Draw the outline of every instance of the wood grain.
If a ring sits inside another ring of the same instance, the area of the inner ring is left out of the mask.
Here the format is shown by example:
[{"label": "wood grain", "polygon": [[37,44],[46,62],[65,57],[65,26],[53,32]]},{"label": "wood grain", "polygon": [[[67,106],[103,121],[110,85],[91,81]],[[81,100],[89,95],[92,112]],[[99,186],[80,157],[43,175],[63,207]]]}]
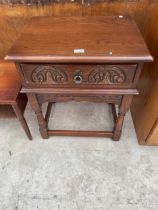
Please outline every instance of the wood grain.
[{"label": "wood grain", "polygon": [[147,141],[147,145],[154,145],[152,146],[156,145],[154,146],[158,145],[158,118],[157,118],[151,130],[150,129],[150,134],[148,136]]},{"label": "wood grain", "polygon": [[158,127],[155,125],[157,125],[158,111],[158,78],[158,54],[157,50],[158,46],[158,28],[157,24],[158,14],[158,4],[156,3],[151,13],[152,17],[150,20],[148,27],[148,31],[146,33],[146,39],[152,53],[155,59],[154,63],[145,65],[144,71],[142,73],[140,81],[138,85],[138,89],[140,93],[140,97],[135,97],[133,102],[132,109],[132,114],[138,138],[140,144],[154,145],[158,144],[158,136],[156,136],[157,131]]},{"label": "wood grain", "polygon": [[[36,115],[38,122],[41,136],[45,139],[52,135],[104,136],[107,137],[111,136],[114,141],[119,141],[121,135],[124,118],[130,107],[134,93],[136,91],[136,85],[140,72],[143,63],[152,61],[152,57],[133,19],[129,18],[121,18],[117,16],[73,17],[69,18],[65,17],[50,17],[35,17],[30,20],[26,27],[5,58],[9,60],[13,60],[16,63],[22,83],[22,89],[27,95],[32,108]],[[96,97],[103,96],[107,96],[106,94],[110,95],[106,102],[106,97],[99,97],[103,102],[108,103],[111,96],[114,100],[114,104],[118,104],[118,97],[122,99],[119,101],[118,114],[117,119],[113,111],[113,119],[116,118],[114,127],[112,131],[106,131],[102,132],[98,131],[88,131],[48,130],[48,120],[50,113],[52,102],[58,102],[58,100],[62,100],[64,95],[69,99],[77,100],[83,96],[87,102],[90,97],[96,101]],[[45,117],[42,113],[41,107],[42,101],[49,103]],[[85,53],[77,55],[73,52],[77,44],[77,49],[84,49]],[[101,57],[106,64],[99,64]],[[111,46],[112,54],[106,53]],[[120,60],[123,64],[119,64]],[[35,29],[38,25],[38,30]]]},{"label": "wood grain", "polygon": [[[76,64],[49,64],[31,64],[26,63],[19,66],[23,74],[20,73],[22,77],[22,82],[25,87],[29,84],[30,87],[68,87],[74,87],[79,88],[88,87],[94,85],[98,88],[127,88],[132,87],[130,88],[135,88],[133,81],[135,77],[137,66],[136,64],[125,64],[119,65],[121,64],[110,65],[106,64],[102,65],[94,64],[80,64],[82,65]],[[77,75],[80,76],[81,80],[78,84],[75,79]],[[99,73],[104,73],[104,77],[100,76],[100,80],[96,75],[96,72],[98,76]],[[114,77],[117,76],[117,80],[116,77]]]},{"label": "wood grain", "polygon": [[15,66],[14,63],[1,62],[0,65],[0,104],[3,104],[5,101],[5,104],[16,103],[16,99],[18,95],[21,88],[21,82]]},{"label": "wood grain", "polygon": [[[5,62],[1,62],[0,65],[0,117],[3,118],[14,117],[16,116],[18,118],[21,125],[25,131],[29,139],[31,140],[32,138],[31,134],[25,119],[24,116],[24,111],[27,104],[27,98],[25,94],[20,94],[21,84],[21,82],[18,74],[17,73],[14,63]],[[13,114],[13,109],[14,111],[15,114]]]},{"label": "wood grain", "polygon": [[0,58],[3,58],[6,54],[9,48],[10,48],[21,32],[28,19],[34,16],[69,16],[67,17],[74,16],[88,16],[86,15],[92,16],[101,15],[105,16],[110,15],[116,15],[133,16],[137,23],[145,38],[146,31],[148,31],[149,24],[152,14],[151,12],[155,5],[154,1],[147,0],[143,1],[136,0],[132,1],[129,1],[102,1],[98,3],[91,1],[85,1],[84,4],[77,2],[67,3],[69,2],[61,3],[52,3],[48,5],[43,5],[33,6],[14,4],[16,5],[12,6],[6,3],[5,5],[1,4],[0,7],[0,29],[1,33],[0,42]]},{"label": "wood grain", "polygon": [[113,135],[111,131],[90,131],[86,130],[88,131],[72,130],[48,130],[48,134],[54,136],[52,135],[59,136],[78,136],[93,137],[107,137],[111,138],[112,136]]},{"label": "wood grain", "polygon": [[[77,62],[98,62],[98,60],[101,62],[120,62],[126,60],[126,62],[147,62],[153,60],[135,22],[130,18],[120,18],[117,16],[109,16],[105,18],[105,16],[96,16],[94,17],[56,17],[52,18],[48,17],[33,17],[28,23],[20,37],[7,54],[5,58],[6,60],[23,61],[28,61],[63,62],[63,63],[72,61]],[[74,49],[84,49],[84,53],[75,54]],[[38,25],[38,30],[34,27]],[[108,54],[112,51],[112,55]]]},{"label": "wood grain", "polygon": [[[156,121],[157,113],[155,107],[157,107],[157,98],[153,92],[158,89],[157,84],[158,84],[158,80],[155,76],[158,71],[158,60],[157,62],[158,55],[157,51],[158,47],[158,28],[157,24],[158,14],[158,1],[145,0],[141,1],[137,0],[127,1],[123,0],[111,1],[107,0],[101,1],[97,1],[85,0],[83,4],[76,2],[72,3],[68,2],[62,3],[52,3],[48,5],[41,5],[37,4],[32,6],[15,4],[14,6],[8,4],[6,0],[2,1],[0,2],[6,5],[0,5],[0,30],[1,34],[0,39],[0,58],[3,58],[13,43],[17,38],[26,22],[30,17],[35,16],[43,16],[47,15],[54,16],[82,16],[109,15],[117,15],[132,16],[135,20],[141,31],[155,60],[154,64],[146,64],[140,79],[139,82],[138,88],[140,92],[140,96],[134,97],[132,108],[132,115],[134,120],[135,126],[138,136],[139,142],[143,144],[152,144],[152,142],[157,142],[158,145],[158,139],[156,133],[151,140],[147,141],[151,134],[150,132]],[[148,115],[155,116],[150,120],[148,122]],[[145,126],[146,122],[149,125]],[[151,94],[150,100],[148,99]],[[142,137],[142,133],[144,133]]]}]

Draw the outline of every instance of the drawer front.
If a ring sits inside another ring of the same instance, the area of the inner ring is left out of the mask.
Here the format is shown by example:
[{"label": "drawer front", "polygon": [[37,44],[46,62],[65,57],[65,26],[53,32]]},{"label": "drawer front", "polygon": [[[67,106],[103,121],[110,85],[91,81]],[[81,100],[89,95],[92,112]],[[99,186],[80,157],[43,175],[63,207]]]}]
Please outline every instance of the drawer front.
[{"label": "drawer front", "polygon": [[66,64],[68,65],[60,64],[21,64],[21,69],[23,77],[24,84],[25,86],[44,87],[87,87],[93,86],[96,87],[105,87],[109,88],[116,87],[114,88],[121,87],[131,87],[135,75],[137,64],[118,64],[114,65],[108,64],[104,65],[84,64],[80,65],[74,64]]}]

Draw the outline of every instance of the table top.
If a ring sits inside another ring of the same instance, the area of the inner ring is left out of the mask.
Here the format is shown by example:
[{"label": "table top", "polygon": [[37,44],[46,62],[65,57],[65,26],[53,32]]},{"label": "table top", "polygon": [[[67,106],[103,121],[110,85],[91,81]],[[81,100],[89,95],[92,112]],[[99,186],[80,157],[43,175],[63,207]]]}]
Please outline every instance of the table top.
[{"label": "table top", "polygon": [[34,17],[27,23],[25,28],[5,58],[7,60],[31,62],[39,61],[44,62],[104,62],[102,63],[111,62],[132,62],[145,62],[152,61],[153,59],[139,30],[135,22],[130,18],[114,16],[108,16],[106,17],[101,16],[97,17]]},{"label": "table top", "polygon": [[16,100],[21,88],[21,84],[20,79],[15,66],[14,63],[8,62],[0,62],[0,104],[8,104],[16,102]]}]

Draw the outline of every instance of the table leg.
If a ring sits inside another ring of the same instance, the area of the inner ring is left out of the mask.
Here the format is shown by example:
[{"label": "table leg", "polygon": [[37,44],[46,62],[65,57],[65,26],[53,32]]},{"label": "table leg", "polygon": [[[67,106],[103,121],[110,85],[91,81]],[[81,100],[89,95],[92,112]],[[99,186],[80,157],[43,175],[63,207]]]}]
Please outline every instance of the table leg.
[{"label": "table leg", "polygon": [[29,93],[27,93],[27,96],[30,104],[36,115],[38,121],[40,133],[41,133],[42,138],[47,139],[49,137],[48,133],[47,124],[43,116],[42,112],[41,107],[35,94]]},{"label": "table leg", "polygon": [[47,108],[47,110],[45,116],[45,120],[47,124],[48,127],[48,125],[50,116],[53,104],[55,104],[55,102],[49,102]]},{"label": "table leg", "polygon": [[118,117],[117,117],[114,129],[113,136],[114,137],[112,137],[114,141],[118,141],[120,138],[122,130],[123,123],[125,115],[129,109],[132,101],[133,96],[131,95],[124,95],[121,102],[119,109]]},{"label": "table leg", "polygon": [[21,124],[27,135],[30,141],[31,139],[32,141],[32,137],[29,129],[25,119],[22,112],[21,111],[18,105],[19,104],[12,104],[12,107],[15,113]]}]

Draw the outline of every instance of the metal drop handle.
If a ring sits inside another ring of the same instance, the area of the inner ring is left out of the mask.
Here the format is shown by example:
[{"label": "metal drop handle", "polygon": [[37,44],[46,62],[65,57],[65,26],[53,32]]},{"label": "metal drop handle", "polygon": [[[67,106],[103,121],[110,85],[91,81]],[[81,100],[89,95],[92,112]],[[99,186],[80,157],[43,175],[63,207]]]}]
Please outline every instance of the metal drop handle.
[{"label": "metal drop handle", "polygon": [[76,84],[80,84],[82,81],[82,76],[81,75],[77,75],[74,77],[74,81]]},{"label": "metal drop handle", "polygon": [[73,79],[75,83],[76,84],[80,84],[82,82],[83,78],[82,77],[82,73],[80,71],[76,71],[74,77],[74,79]]}]

